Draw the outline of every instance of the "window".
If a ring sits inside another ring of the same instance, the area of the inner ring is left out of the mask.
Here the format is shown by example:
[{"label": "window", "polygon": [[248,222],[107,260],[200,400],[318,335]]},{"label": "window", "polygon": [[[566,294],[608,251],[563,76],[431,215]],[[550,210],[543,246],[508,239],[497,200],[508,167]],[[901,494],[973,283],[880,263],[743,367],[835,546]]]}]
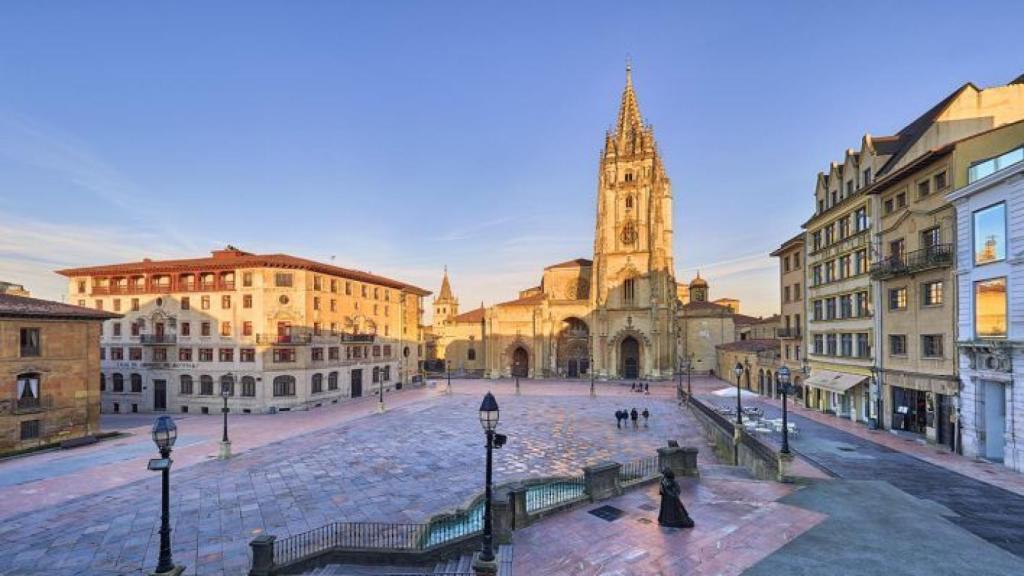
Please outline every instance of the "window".
[{"label": "window", "polygon": [[335,346],[336,347],[328,347],[328,360],[339,360],[339,348]]},{"label": "window", "polygon": [[190,348],[179,348],[179,362],[191,362],[193,359],[193,350]]},{"label": "window", "polygon": [[140,309],[140,303],[138,298],[132,298],[131,301],[131,311],[139,311]]},{"label": "window", "polygon": [[332,278],[330,281],[330,292],[333,293],[337,293],[338,291],[338,283],[337,279]]},{"label": "window", "polygon": [[922,357],[929,358],[938,358],[943,356],[943,337],[940,333],[939,335],[922,335],[921,337],[922,353],[921,351]]},{"label": "window", "polygon": [[904,356],[907,354],[906,343],[906,335],[899,335],[891,334],[889,337],[889,351],[890,355],[900,356]]},{"label": "window", "polygon": [[86,291],[86,281],[82,280],[81,280],[77,282],[78,289],[78,293],[85,293]]},{"label": "window", "polygon": [[941,243],[940,227],[933,227],[921,232],[921,246],[926,249],[931,250]]},{"label": "window", "polygon": [[799,269],[800,267],[800,253],[797,252],[792,255],[793,259],[793,269]]},{"label": "window", "polygon": [[232,335],[232,329],[231,322],[227,321],[222,321],[220,328],[220,336],[227,337]]},{"label": "window", "polygon": [[853,357],[853,333],[844,333],[840,335],[840,355],[847,357]]},{"label": "window", "polygon": [[793,285],[793,301],[801,301],[802,299],[801,284],[798,282]]},{"label": "window", "polygon": [[95,308],[98,310],[103,310],[103,303],[102,299],[98,299],[96,300],[95,301]]},{"label": "window", "polygon": [[20,331],[20,357],[37,357],[41,355],[41,349],[40,328],[22,328]]},{"label": "window", "polygon": [[978,180],[1019,162],[1024,161],[1024,147],[1019,147],[994,158],[979,162],[970,167],[968,173],[968,179],[969,183]]},{"label": "window", "polygon": [[120,322],[113,322],[112,325],[112,335],[119,338],[122,334],[122,327]]},{"label": "window", "polygon": [[467,359],[471,361],[475,360],[476,358],[476,352],[474,348],[469,348],[467,352]]},{"label": "window", "polygon": [[181,310],[190,310],[190,301],[189,297],[182,297],[180,300]]},{"label": "window", "polygon": [[316,310],[320,310],[320,297],[316,296],[313,299],[313,309]]},{"label": "window", "polygon": [[834,297],[825,299],[825,307],[826,319],[831,320],[836,318],[836,299]]},{"label": "window", "polygon": [[118,361],[123,360],[124,356],[123,352],[123,348],[119,347],[111,347],[110,350],[110,360],[116,360]]},{"label": "window", "polygon": [[312,361],[323,361],[323,347],[315,347],[311,349],[311,357]]},{"label": "window", "polygon": [[820,300],[815,300],[813,303],[813,320],[818,321],[823,320],[823,302]]},{"label": "window", "polygon": [[286,396],[295,396],[295,378],[288,375],[274,377],[273,384],[273,396],[277,397]]},{"label": "window", "polygon": [[242,283],[243,287],[252,287],[253,283],[253,276],[252,272],[244,272],[242,276]]},{"label": "window", "polygon": [[790,291],[790,287],[786,285],[783,289],[783,301],[787,303],[791,301]]},{"label": "window", "polygon": [[923,198],[929,195],[931,191],[930,184],[930,180],[925,180],[917,183],[918,198]]},{"label": "window", "polygon": [[201,336],[211,336],[211,326],[210,322],[201,322]]},{"label": "window", "polygon": [[889,258],[896,261],[902,260],[905,250],[905,243],[904,239],[898,239],[889,242]]},{"label": "window", "polygon": [[975,332],[977,337],[1007,337],[1007,281],[1005,277],[975,282],[974,288],[975,324]]},{"label": "window", "polygon": [[129,347],[129,361],[142,361],[142,348],[138,347]]},{"label": "window", "polygon": [[275,348],[273,351],[273,363],[289,363],[295,361],[295,350],[290,348]]},{"label": "window", "polygon": [[379,300],[379,289],[380,288],[374,287],[373,293],[373,297],[375,300]]},{"label": "window", "polygon": [[853,186],[854,184],[852,180],[850,180],[846,182],[846,196],[848,196],[852,195],[853,191]]},{"label": "window", "polygon": [[323,378],[322,374],[318,373],[312,376],[311,385],[311,393],[315,394],[323,392]]},{"label": "window", "polygon": [[328,390],[333,391],[338,390],[338,372],[330,372],[328,378]]},{"label": "window", "polygon": [[831,206],[835,206],[838,202],[838,191],[833,190],[831,193]]},{"label": "window", "polygon": [[113,302],[113,311],[118,312],[122,311],[121,310],[121,299],[119,298],[114,298],[112,302]]},{"label": "window", "polygon": [[252,295],[243,295],[242,306],[246,309],[252,309],[253,299]]},{"label": "window", "polygon": [[839,318],[849,318],[853,317],[853,297],[850,293],[839,297]]},{"label": "window", "polygon": [[154,347],[152,350],[152,362],[167,362],[167,348],[161,347]]},{"label": "window", "polygon": [[907,203],[906,198],[906,192],[901,192],[896,195],[895,199],[896,203],[896,208],[899,209],[906,207]]},{"label": "window", "polygon": [[822,284],[822,268],[820,264],[814,266],[812,270],[812,278],[815,286]]},{"label": "window", "polygon": [[936,281],[934,282],[927,282],[922,285],[923,304],[926,306],[940,305],[943,301],[943,281]]},{"label": "window", "polygon": [[275,273],[275,286],[280,287],[292,287],[293,283],[293,275],[290,273]]},{"label": "window", "polygon": [[847,278],[851,276],[851,255],[843,255],[838,260],[838,274],[837,278]]},{"label": "window", "polygon": [[820,229],[817,231],[813,232],[812,237],[812,245],[814,250],[819,250],[822,246],[821,240],[822,240]]},{"label": "window", "polygon": [[891,214],[894,210],[895,206],[893,197],[889,197],[884,202],[884,212],[886,215]]},{"label": "window", "polygon": [[372,383],[376,383],[380,382],[380,368],[376,366],[372,368]]},{"label": "window", "polygon": [[231,296],[229,295],[223,295],[221,301],[221,305],[222,309],[230,309],[231,307]]},{"label": "window", "polygon": [[201,362],[213,362],[213,348],[199,348],[199,356],[198,360]]},{"label": "window", "polygon": [[323,286],[322,277],[317,275],[314,275],[313,282],[314,280],[313,285],[314,283],[313,289],[317,291],[321,291]]},{"label": "window", "polygon": [[201,299],[201,309],[204,310],[209,310],[210,308],[210,297],[208,296],[202,296]]},{"label": "window", "polygon": [[826,226],[824,230],[824,241],[826,246],[830,245],[834,243],[834,224],[829,224],[831,225]]},{"label": "window", "polygon": [[367,286],[365,285],[361,285],[360,287],[361,291],[361,295],[363,298],[367,298],[368,292]]},{"label": "window", "polygon": [[243,376],[241,379],[241,396],[246,397],[255,397],[256,393],[255,392],[256,384],[255,379],[251,376]]},{"label": "window", "polygon": [[38,407],[41,396],[40,385],[40,375],[37,373],[26,373],[18,375],[16,379],[17,391],[17,405],[20,407]]},{"label": "window", "polygon": [[857,356],[861,358],[868,358],[871,354],[871,350],[868,341],[868,333],[857,333]]},{"label": "window", "polygon": [[352,294],[351,287],[351,282],[347,281],[345,283],[345,293],[346,295],[350,295]]},{"label": "window", "polygon": [[142,393],[142,377],[139,373],[134,373],[130,375],[130,380],[131,392],[136,393]]},{"label": "window", "polygon": [[233,348],[219,348],[219,362],[233,362],[234,351]]},{"label": "window", "polygon": [[106,358],[106,350],[105,348],[101,346],[99,350],[100,356],[100,360],[105,360]]},{"label": "window", "polygon": [[1006,229],[1005,204],[1001,203],[974,212],[974,264],[979,265],[1004,260],[1006,256]]},{"label": "window", "polygon": [[822,334],[814,334],[814,354],[820,355],[824,355],[824,338]]},{"label": "window", "polygon": [[870,227],[870,225],[867,214],[867,207],[861,207],[856,210],[854,214],[855,224],[855,231],[860,232],[866,230]]},{"label": "window", "polygon": [[200,378],[200,395],[208,396],[212,396],[214,393],[213,386],[214,388],[214,382],[212,376],[206,375],[202,375]]},{"label": "window", "polygon": [[840,219],[838,224],[839,228],[839,238],[844,239],[850,235],[850,219],[847,217],[843,217],[845,218]]},{"label": "window", "polygon": [[863,174],[862,185],[866,186],[870,183],[871,179],[871,168],[867,168],[863,170]]},{"label": "window", "polygon": [[255,350],[252,348],[241,348],[239,351],[239,358],[240,362],[255,362]]},{"label": "window", "polygon": [[788,255],[783,258],[783,266],[784,272],[789,272],[790,270],[790,259]]},{"label": "window", "polygon": [[857,317],[865,317],[869,315],[868,298],[868,292],[863,291],[855,294],[855,312]]},{"label": "window", "polygon": [[826,354],[832,356],[837,355],[837,340],[835,334],[826,334]]},{"label": "window", "polygon": [[124,380],[123,375],[119,373],[112,374],[113,386],[113,392],[124,392]]},{"label": "window", "polygon": [[634,300],[635,294],[635,280],[631,278],[625,280],[623,288],[624,290],[624,299],[627,304],[631,304]]},{"label": "window", "polygon": [[179,331],[182,336],[190,336],[190,322],[182,322],[179,326]]},{"label": "window", "polygon": [[836,280],[836,260],[830,260],[825,263],[824,272],[824,279],[826,283],[831,282]]},{"label": "window", "polygon": [[180,375],[180,384],[179,393],[182,395],[189,395],[193,394],[193,381],[192,376],[188,375]]},{"label": "window", "polygon": [[40,420],[36,419],[37,420],[28,420],[20,422],[20,439],[25,440],[34,439],[40,437]]},{"label": "window", "polygon": [[820,215],[820,213],[824,212],[825,208],[823,199],[819,199],[818,202],[818,207],[817,211]]},{"label": "window", "polygon": [[337,310],[337,300],[333,298],[330,298],[329,308],[331,312],[336,312]]},{"label": "window", "polygon": [[945,189],[947,186],[947,176],[945,170],[934,175],[933,178],[934,190],[939,191]]},{"label": "window", "polygon": [[867,272],[867,253],[866,249],[856,250],[854,254],[854,274],[859,275]]},{"label": "window", "polygon": [[100,388],[101,392],[106,391],[106,376],[104,373],[100,373]]},{"label": "window", "polygon": [[894,288],[889,290],[889,310],[904,310],[907,306],[907,290],[905,286],[900,288]]},{"label": "window", "polygon": [[140,327],[138,322],[132,322],[130,325],[130,330],[131,336],[135,337],[140,335]]}]

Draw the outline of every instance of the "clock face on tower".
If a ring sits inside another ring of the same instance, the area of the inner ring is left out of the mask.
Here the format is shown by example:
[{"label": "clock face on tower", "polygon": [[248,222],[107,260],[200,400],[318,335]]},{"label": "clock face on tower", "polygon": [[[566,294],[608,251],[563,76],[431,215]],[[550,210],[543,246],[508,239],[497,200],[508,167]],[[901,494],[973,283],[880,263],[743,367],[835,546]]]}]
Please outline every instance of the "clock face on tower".
[{"label": "clock face on tower", "polygon": [[637,233],[635,224],[631,221],[627,221],[623,226],[620,233],[620,238],[623,244],[630,245],[634,244],[637,239]]}]

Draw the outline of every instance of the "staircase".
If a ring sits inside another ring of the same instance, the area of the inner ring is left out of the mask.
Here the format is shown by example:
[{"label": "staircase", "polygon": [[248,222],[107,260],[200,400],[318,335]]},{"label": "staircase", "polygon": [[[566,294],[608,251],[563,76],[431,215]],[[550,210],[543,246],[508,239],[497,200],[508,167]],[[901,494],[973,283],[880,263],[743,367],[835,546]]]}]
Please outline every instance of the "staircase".
[{"label": "staircase", "polygon": [[[306,576],[421,576],[430,575],[453,576],[474,576],[472,565],[472,554],[467,554],[438,563],[432,568],[386,566],[344,565],[327,565],[306,573]],[[512,576],[513,547],[509,545],[503,545],[499,547],[500,562],[497,576]]]}]

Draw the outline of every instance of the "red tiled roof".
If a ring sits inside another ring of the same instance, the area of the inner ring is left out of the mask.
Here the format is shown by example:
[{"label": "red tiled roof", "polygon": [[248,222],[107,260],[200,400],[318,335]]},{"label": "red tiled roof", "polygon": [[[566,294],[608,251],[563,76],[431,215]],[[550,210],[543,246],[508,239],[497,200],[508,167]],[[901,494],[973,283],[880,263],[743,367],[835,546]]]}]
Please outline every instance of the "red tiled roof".
[{"label": "red tiled roof", "polygon": [[454,318],[454,322],[464,322],[468,323],[473,322],[483,322],[485,315],[485,308],[481,306],[481,307],[471,311],[459,315]]},{"label": "red tiled roof", "polygon": [[147,259],[139,262],[134,262],[59,270],[56,273],[69,277],[84,276],[181,272],[199,269],[206,270],[224,270],[261,267],[303,269],[353,280],[399,289],[403,289],[421,296],[430,295],[430,291],[402,282],[360,271],[329,265],[306,259],[283,254],[259,255],[231,249],[214,251],[212,257],[155,261]]},{"label": "red tiled roof", "polygon": [[109,312],[23,296],[18,296],[7,294],[0,294],[0,318],[45,318],[91,320],[101,321],[121,317],[121,315]]},{"label": "red tiled roof", "polygon": [[736,313],[734,316],[734,323],[738,325],[742,325],[753,324],[763,321],[764,319]]},{"label": "red tiled roof", "polygon": [[562,268],[565,267],[579,267],[590,266],[593,264],[592,260],[587,259],[583,258],[578,258],[571,260],[548,266],[544,269]]},{"label": "red tiled roof", "polygon": [[749,340],[741,340],[717,345],[715,349],[731,351],[754,352],[768,350],[778,349],[780,344],[778,339],[753,339]]},{"label": "red tiled roof", "polygon": [[724,314],[728,315],[733,314],[732,309],[726,306],[721,305],[708,302],[689,302],[681,307],[682,310],[689,312],[704,312]]},{"label": "red tiled roof", "polygon": [[528,305],[533,305],[542,303],[545,297],[544,294],[537,294],[523,298],[522,298],[497,304],[497,306]]}]

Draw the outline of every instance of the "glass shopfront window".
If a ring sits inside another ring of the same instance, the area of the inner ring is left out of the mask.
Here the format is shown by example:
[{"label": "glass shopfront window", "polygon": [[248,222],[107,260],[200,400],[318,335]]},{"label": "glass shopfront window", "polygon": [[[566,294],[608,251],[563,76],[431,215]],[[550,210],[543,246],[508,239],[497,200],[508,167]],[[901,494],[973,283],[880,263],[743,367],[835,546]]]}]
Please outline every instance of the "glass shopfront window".
[{"label": "glass shopfront window", "polygon": [[1007,337],[1007,281],[1005,277],[975,282],[974,290],[975,318],[975,329],[976,337]]},{"label": "glass shopfront window", "polygon": [[974,222],[974,259],[975,265],[980,265],[1005,260],[1006,256],[1006,232],[1005,203],[1000,203],[974,212],[973,218]]}]

